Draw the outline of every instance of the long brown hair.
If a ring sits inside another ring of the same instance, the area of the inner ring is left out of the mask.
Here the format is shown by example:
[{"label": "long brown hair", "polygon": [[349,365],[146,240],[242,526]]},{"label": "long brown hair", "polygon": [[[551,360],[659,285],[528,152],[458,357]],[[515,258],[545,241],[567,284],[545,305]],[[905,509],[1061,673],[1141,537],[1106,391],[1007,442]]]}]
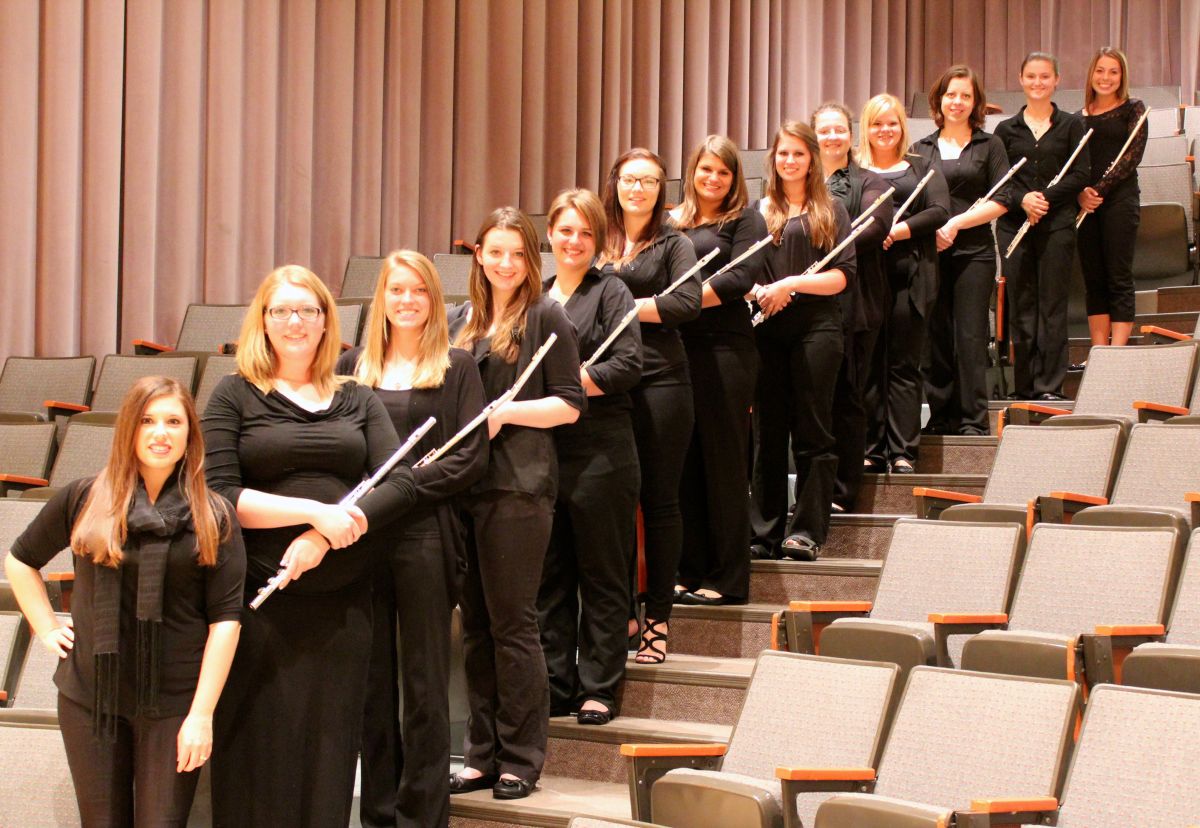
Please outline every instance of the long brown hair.
[{"label": "long brown hair", "polygon": [[414,388],[435,388],[443,386],[450,363],[448,327],[443,291],[439,276],[433,263],[421,253],[410,250],[398,250],[389,254],[382,263],[366,325],[366,342],[357,362],[354,377],[358,382],[373,387],[378,386],[382,380],[391,334],[391,327],[386,310],[386,291],[389,278],[397,269],[406,268],[416,273],[426,288],[430,306],[429,315],[419,341],[418,355],[412,382]]},{"label": "long brown hair", "polygon": [[805,182],[806,203],[810,237],[814,246],[820,249],[831,249],[836,243],[837,231],[836,220],[832,200],[825,183],[819,148],[814,130],[807,124],[792,119],[783,122],[775,133],[768,156],[772,160],[771,175],[767,182],[765,197],[766,203],[765,217],[768,229],[775,238],[776,244],[780,243],[783,229],[788,219],[789,207],[777,167],[773,162],[780,143],[785,136],[795,138],[803,142],[810,154],[809,167]]},{"label": "long brown hair", "polygon": [[1092,83],[1092,76],[1100,59],[1104,57],[1110,57],[1117,61],[1120,67],[1121,79],[1116,94],[1117,101],[1122,103],[1129,99],[1129,74],[1127,58],[1121,50],[1110,46],[1101,48],[1094,54],[1088,67],[1084,92],[1085,110],[1089,110],[1096,97],[1096,93]]},{"label": "long brown hair", "polygon": [[[665,218],[666,180],[665,164],[662,158],[648,149],[639,147],[628,150],[615,160],[608,173],[602,197],[607,223],[607,235],[601,257],[603,261],[615,263],[618,267],[630,261],[653,242],[661,232]],[[630,160],[649,160],[659,168],[660,184],[650,218],[638,239],[633,239],[634,244],[629,256],[625,255],[626,236],[623,210],[620,205],[617,193],[617,188],[621,167]]]},{"label": "long brown hair", "polygon": [[204,468],[205,451],[201,427],[191,395],[176,379],[162,376],[147,376],[138,380],[125,396],[118,413],[108,462],[95,479],[79,517],[72,530],[70,545],[75,554],[91,558],[94,564],[116,568],[123,559],[122,547],[127,539],[126,517],[140,477],[136,448],[142,415],[153,400],[163,397],[174,397],[180,401],[186,413],[188,428],[186,449],[180,463],[178,483],[185,499],[190,505],[196,540],[197,559],[200,565],[213,566],[217,563],[218,546],[229,534],[231,527],[225,503],[210,492],[205,481]]},{"label": "long brown hair", "polygon": [[[494,326],[495,332],[491,337],[491,350],[508,363],[516,362],[526,327],[527,310],[541,297],[541,258],[539,252],[540,244],[530,219],[519,209],[510,206],[495,209],[483,223],[476,237],[475,250],[469,275],[468,295],[471,303],[471,311],[468,321],[459,332],[454,342],[456,346],[469,349]],[[520,235],[524,246],[525,278],[493,326],[493,318],[496,312],[491,285],[487,278],[480,260],[485,237],[493,229],[517,231]]]},{"label": "long brown hair", "polygon": [[705,154],[713,155],[732,172],[733,176],[730,187],[718,209],[715,222],[720,225],[739,216],[748,202],[745,180],[736,144],[727,137],[714,134],[706,137],[690,156],[683,181],[683,198],[679,208],[679,218],[676,224],[683,228],[690,228],[700,223],[700,208],[694,182],[697,167]]},{"label": "long brown hair", "polygon": [[928,100],[931,116],[939,130],[943,128],[945,119],[941,107],[941,99],[945,95],[952,80],[965,77],[970,83],[972,88],[973,102],[971,111],[968,118],[969,127],[973,130],[982,130],[986,122],[986,96],[978,75],[972,68],[964,64],[957,64],[948,68],[930,89]]}]

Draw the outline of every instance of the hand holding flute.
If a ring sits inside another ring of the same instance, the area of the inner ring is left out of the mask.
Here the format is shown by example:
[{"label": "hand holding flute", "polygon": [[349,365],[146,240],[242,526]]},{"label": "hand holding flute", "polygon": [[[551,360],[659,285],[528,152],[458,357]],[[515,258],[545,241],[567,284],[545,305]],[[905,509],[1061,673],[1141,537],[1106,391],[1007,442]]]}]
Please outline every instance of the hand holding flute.
[{"label": "hand holding flute", "polygon": [[[1046,187],[1048,189],[1058,184],[1069,170],[1075,159],[1090,139],[1093,133],[1093,129],[1087,129],[1080,141],[1059,171]],[[1026,219],[1006,250],[1005,255],[1006,260],[1011,256],[1034,222],[1030,219]],[[1039,218],[1048,211],[1048,204],[1039,203],[1040,211],[1035,213]],[[1040,193],[1034,192],[1026,195],[1026,200],[1033,196],[1037,196],[1045,203],[1045,197]]]},{"label": "hand holding flute", "polygon": [[952,218],[936,232],[936,246],[939,253],[950,248],[955,242],[957,234],[961,230],[980,225],[1001,215],[1005,208],[999,204],[994,204],[992,212],[979,215],[971,215],[979,208],[990,204],[995,195],[1015,174],[1027,161],[1027,158],[1023,157],[1008,170],[984,195],[979,198],[966,210]]},{"label": "hand holding flute", "polygon": [[922,177],[913,191],[894,213],[890,230],[882,245],[884,250],[889,249],[895,242],[911,238],[911,232],[906,224],[902,220],[903,215],[914,202],[922,191],[932,178],[936,170],[932,165],[923,177]]},{"label": "hand holding flute", "polygon": [[[1150,110],[1146,109],[1136,123],[1119,151],[1107,168],[1104,175],[1108,175],[1116,166],[1129,149],[1134,139],[1140,131],[1148,116]],[[1090,190],[1092,194],[1091,202],[1092,206],[1084,206],[1077,215],[1075,227],[1079,228],[1088,215],[1096,209],[1104,201],[1089,185],[1080,196],[1081,202],[1085,198],[1084,193]]]}]

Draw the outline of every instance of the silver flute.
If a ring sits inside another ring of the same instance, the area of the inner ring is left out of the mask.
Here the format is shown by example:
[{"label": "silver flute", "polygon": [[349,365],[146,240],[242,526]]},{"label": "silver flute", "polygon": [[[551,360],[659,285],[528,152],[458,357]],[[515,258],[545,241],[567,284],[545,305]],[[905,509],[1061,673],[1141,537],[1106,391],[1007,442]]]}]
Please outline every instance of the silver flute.
[{"label": "silver flute", "polygon": [[891,197],[895,191],[895,187],[890,187],[874,200],[868,208],[860,213],[851,223],[851,229],[855,228],[869,217],[877,208]]},{"label": "silver flute", "polygon": [[[1105,175],[1112,171],[1128,150],[1147,118],[1150,110],[1146,109],[1133,128],[1119,152],[1107,168],[1106,167]],[[1076,218],[1075,227],[1078,229],[1089,214],[1089,211],[1081,209]]]},{"label": "silver flute", "polygon": [[[355,504],[382,480],[416,445],[436,423],[436,417],[428,417],[409,437],[378,469],[375,473],[362,481],[337,503],[342,506],[351,506]],[[251,609],[257,610],[273,592],[277,590],[286,576],[287,568],[282,566],[259,591],[249,605]]]},{"label": "silver flute", "polygon": [[1027,157],[1022,157],[987,193],[975,201],[969,209],[973,209],[989,201],[1013,176],[1027,161]]},{"label": "silver flute", "polygon": [[[1046,188],[1047,189],[1058,184],[1068,171],[1076,158],[1093,134],[1093,129],[1088,129],[1063,166],[1056,175],[1049,183]],[[1005,253],[1005,259],[1009,258],[1015,250],[1032,225],[1027,218],[1017,232]]]},{"label": "silver flute", "polygon": [[901,220],[904,213],[911,205],[933,176],[936,169],[932,166],[919,182],[913,191],[897,210],[893,217],[892,228],[896,227]]}]

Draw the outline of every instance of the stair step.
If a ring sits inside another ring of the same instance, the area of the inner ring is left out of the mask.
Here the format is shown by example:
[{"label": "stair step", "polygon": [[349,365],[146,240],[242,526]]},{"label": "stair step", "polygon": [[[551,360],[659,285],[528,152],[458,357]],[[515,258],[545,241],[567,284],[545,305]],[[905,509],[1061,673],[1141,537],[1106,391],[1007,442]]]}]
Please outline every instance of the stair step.
[{"label": "stair step", "polygon": [[754,663],[754,658],[724,658],[677,653],[671,653],[665,663],[658,665],[637,664],[631,657],[627,663],[625,679],[619,690],[621,714],[626,716],[731,725],[736,721]]},{"label": "stair step", "polygon": [[499,828],[503,826],[525,826],[529,828],[565,828],[573,816],[582,815],[624,819],[631,818],[627,783],[606,783],[590,780],[544,774],[540,779],[536,791],[526,799],[507,801],[494,799],[489,789],[451,797],[450,810],[451,814],[450,825],[454,828]]},{"label": "stair step", "polygon": [[1200,285],[1181,286],[1161,288],[1157,289],[1157,313],[1168,313],[1192,311],[1200,311]]},{"label": "stair step", "polygon": [[914,514],[915,505],[912,493],[913,487],[925,487],[951,490],[973,494],[982,494],[987,480],[986,474],[866,474],[856,502],[856,512],[898,514]]},{"label": "stair step", "polygon": [[770,647],[770,627],[773,614],[783,608],[784,604],[751,603],[743,605],[709,607],[677,605],[673,608],[670,623],[670,649],[672,653],[709,655],[723,657],[756,657],[762,650]]},{"label": "stair step", "polygon": [[732,727],[724,725],[631,717],[621,715],[604,726],[579,725],[573,717],[557,717],[550,720],[548,753],[543,773],[553,776],[625,784],[627,771],[626,761],[619,753],[620,744],[628,743],[728,743]]},{"label": "stair step", "polygon": [[931,474],[986,474],[990,472],[999,438],[987,436],[926,435],[921,438],[917,467],[918,473]]},{"label": "stair step", "polygon": [[872,514],[840,513],[831,516],[829,535],[821,550],[821,560],[850,558],[861,559],[881,559],[886,551],[895,521],[905,514]]},{"label": "stair step", "polygon": [[784,606],[789,600],[873,600],[882,561],[865,559],[822,559],[815,562],[787,561],[753,561],[751,568],[751,599],[762,604]]}]

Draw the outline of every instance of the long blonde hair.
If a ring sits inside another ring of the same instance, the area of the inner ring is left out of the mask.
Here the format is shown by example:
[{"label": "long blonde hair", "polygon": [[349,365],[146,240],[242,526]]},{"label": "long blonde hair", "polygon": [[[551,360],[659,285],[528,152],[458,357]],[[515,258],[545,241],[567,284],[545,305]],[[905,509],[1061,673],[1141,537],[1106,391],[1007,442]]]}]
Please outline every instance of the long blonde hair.
[{"label": "long blonde hair", "polygon": [[122,548],[127,540],[127,514],[140,477],[136,447],[142,415],[151,401],[163,397],[174,397],[180,401],[186,413],[188,432],[186,449],[180,462],[179,487],[190,506],[196,541],[197,560],[201,566],[216,565],[219,543],[230,535],[231,525],[224,502],[209,491],[204,474],[205,452],[201,427],[190,393],[175,379],[162,376],[145,376],[135,382],[123,399],[117,417],[108,461],[94,481],[70,536],[70,546],[77,555],[90,558],[97,565],[116,568],[124,558]]},{"label": "long blonde hair", "polygon": [[739,216],[748,202],[745,180],[736,144],[724,135],[708,135],[693,152],[688,162],[683,182],[683,198],[679,208],[679,220],[675,223],[682,228],[690,228],[700,223],[700,209],[694,181],[697,167],[705,154],[711,154],[727,167],[733,175],[730,187],[717,211],[716,223],[720,225]]},{"label": "long blonde hair", "polygon": [[[815,132],[809,125],[795,120],[787,120],[782,123],[775,134],[769,153],[769,158],[774,159],[779,145],[785,136],[795,138],[803,142],[810,155],[809,167],[805,182],[805,194],[810,238],[815,248],[830,249],[836,244],[837,228],[832,199],[827,189]],[[771,163],[771,175],[767,183],[765,196],[766,202],[765,218],[769,232],[775,237],[776,244],[780,244],[783,229],[788,220],[789,206],[784,191],[782,179],[775,164]]]},{"label": "long blonde hair", "polygon": [[240,331],[236,356],[238,373],[264,393],[269,393],[274,387],[277,367],[274,352],[266,333],[264,318],[268,302],[275,289],[285,283],[308,289],[313,293],[323,312],[324,330],[311,366],[311,383],[322,396],[333,393],[344,380],[334,374],[341,347],[339,320],[334,299],[325,284],[311,271],[299,265],[285,265],[274,270],[263,280],[249,306]]},{"label": "long blonde hair", "polygon": [[[539,252],[540,245],[530,219],[519,209],[510,206],[495,209],[483,223],[476,237],[475,252],[471,265],[468,288],[471,310],[468,321],[459,332],[454,342],[456,346],[470,349],[494,327],[495,331],[491,338],[491,351],[508,363],[516,363],[526,327],[527,310],[541,297],[541,258]],[[493,318],[496,312],[491,285],[487,278],[480,260],[486,235],[494,229],[513,230],[520,234],[524,246],[525,278],[493,326]]]},{"label": "long blonde hair", "polygon": [[894,110],[897,116],[901,133],[897,148],[897,159],[903,159],[911,142],[904,107],[896,97],[888,93],[881,93],[868,100],[863,109],[860,121],[858,150],[856,156],[859,163],[866,167],[878,168],[869,140],[869,127],[878,117],[889,110]]},{"label": "long blonde hair", "polygon": [[398,250],[389,254],[382,264],[366,325],[366,342],[355,367],[354,378],[362,384],[375,387],[381,383],[387,358],[392,329],[386,313],[386,293],[388,280],[395,271],[405,267],[416,273],[425,286],[430,306],[429,315],[419,340],[418,354],[412,382],[413,388],[435,388],[443,386],[450,363],[448,326],[442,286],[436,268],[430,260],[419,252],[408,250]]}]

